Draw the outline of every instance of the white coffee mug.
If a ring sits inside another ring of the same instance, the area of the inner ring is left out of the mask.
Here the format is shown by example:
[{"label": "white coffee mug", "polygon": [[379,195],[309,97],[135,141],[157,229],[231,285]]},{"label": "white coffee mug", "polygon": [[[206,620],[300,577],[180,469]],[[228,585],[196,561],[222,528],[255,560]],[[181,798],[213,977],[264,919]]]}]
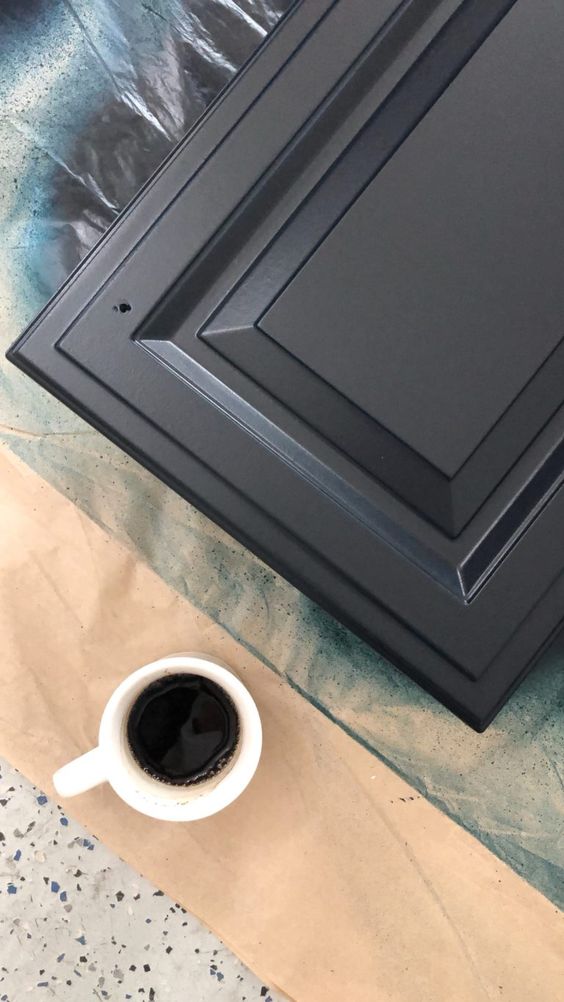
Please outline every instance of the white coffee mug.
[{"label": "white coffee mug", "polygon": [[[72,797],[107,781],[125,802],[142,813],[161,820],[188,821],[204,818],[218,812],[234,801],[248,785],[256,770],[261,755],[262,733],[260,717],[254,700],[242,682],[223,664],[204,654],[180,654],[164,657],[139,669],[125,678],[113,693],[105,707],[100,723],[98,747],[63,766],[52,776],[55,788],[60,797]],[[180,673],[189,673],[210,679],[225,690],[235,706],[239,719],[239,737],[234,756],[218,774],[194,784],[185,786],[171,785],[149,776],[135,760],[127,738],[127,724],[129,713],[136,699],[145,688],[159,678]]]}]

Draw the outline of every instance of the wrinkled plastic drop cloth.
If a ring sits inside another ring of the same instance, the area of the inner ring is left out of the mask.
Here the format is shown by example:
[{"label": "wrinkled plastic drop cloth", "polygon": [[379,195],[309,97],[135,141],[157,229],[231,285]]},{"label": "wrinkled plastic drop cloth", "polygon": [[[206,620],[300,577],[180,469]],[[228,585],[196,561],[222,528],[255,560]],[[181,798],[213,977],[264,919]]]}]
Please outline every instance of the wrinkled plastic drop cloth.
[{"label": "wrinkled plastic drop cloth", "polygon": [[[564,906],[564,686],[561,651],[555,651],[534,670],[484,736],[472,733],[418,687],[292,588],[247,551],[19,372],[4,362],[1,372],[0,441],[104,526],[135,549],[165,579],[250,648],[308,698],[368,746],[433,801],[557,903]],[[1,0],[0,13],[0,331],[4,348],[13,340],[290,6],[287,0]]]},{"label": "wrinkled plastic drop cloth", "polygon": [[33,219],[12,218],[12,223],[42,245],[34,279],[43,296],[51,294],[255,49],[289,5],[289,0],[155,0],[151,3],[110,0],[4,0],[0,8],[0,87],[2,166],[7,172],[20,165],[25,175],[18,179],[34,187],[26,192],[33,206]]}]

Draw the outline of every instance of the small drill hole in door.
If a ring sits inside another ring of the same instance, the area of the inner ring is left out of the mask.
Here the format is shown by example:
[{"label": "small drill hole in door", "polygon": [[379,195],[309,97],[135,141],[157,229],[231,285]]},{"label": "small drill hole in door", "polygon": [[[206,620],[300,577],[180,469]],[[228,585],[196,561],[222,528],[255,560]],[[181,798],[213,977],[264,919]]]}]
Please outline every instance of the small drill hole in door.
[{"label": "small drill hole in door", "polygon": [[128,313],[131,309],[130,303],[123,301],[125,302],[121,302],[113,307],[114,311],[118,311],[123,314]]}]

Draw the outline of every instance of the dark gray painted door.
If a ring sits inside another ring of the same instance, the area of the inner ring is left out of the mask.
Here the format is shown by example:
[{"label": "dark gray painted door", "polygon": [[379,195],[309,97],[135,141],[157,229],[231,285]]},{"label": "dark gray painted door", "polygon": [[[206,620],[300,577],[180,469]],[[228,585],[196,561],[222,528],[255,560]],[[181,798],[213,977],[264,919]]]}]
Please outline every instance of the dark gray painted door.
[{"label": "dark gray painted door", "polygon": [[564,9],[557,0],[334,0],[302,0],[13,349],[10,357],[405,669],[475,727],[485,726],[561,624],[564,593],[564,495],[560,490],[564,460],[564,286],[561,275],[564,253]]}]

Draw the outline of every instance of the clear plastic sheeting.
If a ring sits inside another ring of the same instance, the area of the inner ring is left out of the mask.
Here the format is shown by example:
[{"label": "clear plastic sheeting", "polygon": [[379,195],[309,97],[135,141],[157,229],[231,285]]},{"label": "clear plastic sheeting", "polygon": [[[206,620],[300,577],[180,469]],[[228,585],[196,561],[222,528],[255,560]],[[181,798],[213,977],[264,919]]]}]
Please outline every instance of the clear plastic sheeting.
[{"label": "clear plastic sheeting", "polygon": [[[289,0],[85,0],[3,0],[0,9],[0,165],[6,173],[18,166],[17,186],[22,180],[27,190],[19,205],[25,218],[10,220],[27,230],[27,247],[41,245],[34,278],[45,296],[53,292],[129,200],[252,53],[290,5]],[[29,213],[30,200],[33,204],[31,241]]]}]

